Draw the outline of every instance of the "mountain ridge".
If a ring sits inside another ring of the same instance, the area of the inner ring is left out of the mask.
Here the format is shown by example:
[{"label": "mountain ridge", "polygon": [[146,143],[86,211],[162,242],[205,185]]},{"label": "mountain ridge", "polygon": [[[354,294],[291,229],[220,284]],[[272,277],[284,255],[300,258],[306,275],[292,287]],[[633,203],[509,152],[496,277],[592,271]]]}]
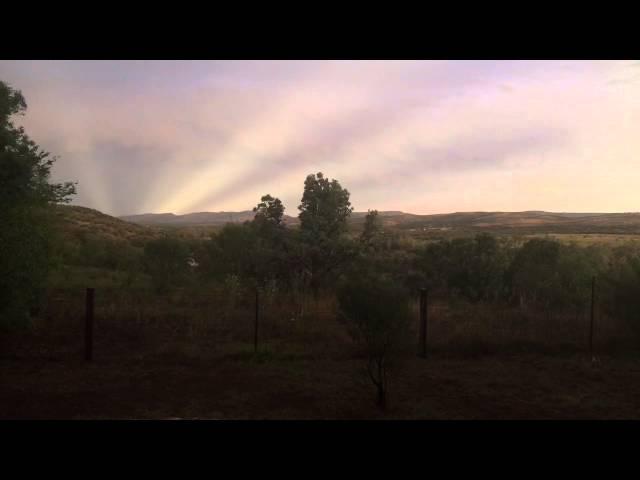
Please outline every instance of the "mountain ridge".
[{"label": "mountain ridge", "polygon": [[[477,230],[490,229],[513,230],[540,230],[544,231],[555,229],[582,232],[640,233],[640,212],[599,213],[595,212],[578,213],[574,212],[550,212],[538,210],[529,210],[518,212],[489,211],[459,212],[423,215],[396,211],[379,211],[383,226],[397,227],[403,229],[470,229]],[[228,223],[240,223],[252,219],[255,214],[251,209],[237,212],[197,212],[181,215],[169,213],[132,215],[117,217],[122,220],[142,225],[207,226],[221,226]],[[363,222],[367,212],[353,212],[349,222],[356,225]],[[285,215],[284,224],[295,226],[299,224],[299,218]]]}]

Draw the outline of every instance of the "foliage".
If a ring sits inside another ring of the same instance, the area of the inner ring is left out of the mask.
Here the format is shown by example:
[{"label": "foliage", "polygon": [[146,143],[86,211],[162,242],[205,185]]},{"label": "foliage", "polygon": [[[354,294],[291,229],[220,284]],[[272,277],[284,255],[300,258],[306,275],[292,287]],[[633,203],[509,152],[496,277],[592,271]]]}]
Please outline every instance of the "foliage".
[{"label": "foliage", "polygon": [[382,232],[382,227],[377,210],[369,210],[366,216],[362,233],[360,237],[361,242],[365,247],[375,248],[380,240]]},{"label": "foliage", "polygon": [[350,334],[355,342],[362,347],[367,360],[367,374],[376,388],[378,405],[384,409],[387,403],[389,364],[399,352],[406,338],[408,331],[409,310],[408,306],[409,298],[403,289],[385,277],[366,270],[361,270],[350,275],[344,279],[337,292],[340,318],[348,325]]},{"label": "foliage", "polygon": [[76,192],[73,183],[50,183],[50,170],[55,160],[26,135],[23,127],[16,127],[11,118],[16,115],[23,115],[27,107],[25,100],[20,91],[15,90],[0,80],[0,223],[2,227],[0,233],[0,325],[25,324],[29,317],[30,311],[37,307],[42,297],[51,260],[53,203],[68,201],[70,196]]},{"label": "foliage", "polygon": [[504,276],[509,260],[509,249],[500,243],[497,238],[487,234],[481,234],[471,238],[458,238],[451,240],[443,240],[429,244],[417,256],[418,269],[424,271],[423,284],[426,288],[434,289],[443,288],[458,294],[471,301],[496,300],[502,295],[504,287]]},{"label": "foliage", "polygon": [[304,243],[304,269],[309,272],[311,286],[316,291],[321,287],[333,283],[336,277],[336,270],[350,260],[354,255],[352,242],[343,235],[347,232],[347,220],[353,209],[350,203],[348,190],[344,189],[336,179],[330,181],[320,172],[315,175],[308,175],[304,184],[304,190],[301,202],[299,206],[300,232],[299,240]]},{"label": "foliage", "polygon": [[267,222],[276,225],[281,225],[285,209],[280,199],[271,197],[272,196],[268,194],[260,198],[261,202],[252,210],[256,212],[255,221],[262,223],[263,222]]},{"label": "foliage", "polygon": [[315,175],[308,175],[304,183],[304,191],[299,207],[300,212],[299,217],[301,223],[300,227],[309,239],[320,242],[336,238],[346,231],[346,222],[353,209],[349,200],[350,193],[341,186],[337,180],[329,180],[320,172]]},{"label": "foliage", "polygon": [[608,313],[624,320],[631,326],[636,336],[640,339],[640,249],[627,246],[615,248],[610,258],[606,273],[601,284],[601,295],[605,309]]},{"label": "foliage", "polygon": [[143,259],[146,270],[151,276],[156,290],[160,292],[166,292],[170,287],[184,282],[188,275],[190,268],[189,264],[190,252],[186,244],[179,239],[170,237],[165,237],[149,241],[145,246]]},{"label": "foliage", "polygon": [[588,301],[592,276],[597,274],[599,270],[600,259],[597,250],[583,248],[572,245],[564,245],[554,240],[544,239],[533,239],[526,242],[517,252],[509,269],[507,282],[513,298],[518,300],[521,305],[529,304],[549,310],[551,309],[562,310],[572,307],[576,308]]},{"label": "foliage", "polygon": [[285,265],[285,250],[289,234],[280,222],[270,220],[268,216],[257,214],[254,221],[241,224],[227,224],[216,234],[212,236],[210,241],[203,253],[203,272],[208,278],[221,279],[234,275],[247,286],[263,286],[268,283],[286,276]]}]

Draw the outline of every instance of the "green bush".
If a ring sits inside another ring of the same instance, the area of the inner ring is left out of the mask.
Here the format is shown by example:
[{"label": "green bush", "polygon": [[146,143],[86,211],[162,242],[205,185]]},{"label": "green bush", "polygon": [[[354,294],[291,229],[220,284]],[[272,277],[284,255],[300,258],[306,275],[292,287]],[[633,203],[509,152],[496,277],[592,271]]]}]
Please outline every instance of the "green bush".
[{"label": "green bush", "polygon": [[347,326],[351,336],[366,357],[367,374],[376,388],[378,405],[383,409],[387,406],[388,377],[390,364],[406,346],[409,317],[409,297],[403,288],[380,275],[361,272],[353,273],[344,279],[338,289],[339,316]]}]

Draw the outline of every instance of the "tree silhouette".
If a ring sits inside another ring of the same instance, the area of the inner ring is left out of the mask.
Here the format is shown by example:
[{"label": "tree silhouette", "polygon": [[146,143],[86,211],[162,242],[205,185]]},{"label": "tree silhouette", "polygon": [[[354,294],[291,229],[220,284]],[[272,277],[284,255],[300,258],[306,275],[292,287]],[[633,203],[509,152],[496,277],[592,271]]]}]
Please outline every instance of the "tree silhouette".
[{"label": "tree silhouette", "polygon": [[0,225],[0,324],[22,324],[29,319],[29,310],[38,306],[50,266],[52,229],[52,206],[56,203],[69,201],[69,196],[75,193],[75,185],[71,183],[49,183],[50,170],[55,160],[26,135],[23,127],[16,127],[12,121],[12,116],[25,114],[27,104],[21,93],[0,80]]}]

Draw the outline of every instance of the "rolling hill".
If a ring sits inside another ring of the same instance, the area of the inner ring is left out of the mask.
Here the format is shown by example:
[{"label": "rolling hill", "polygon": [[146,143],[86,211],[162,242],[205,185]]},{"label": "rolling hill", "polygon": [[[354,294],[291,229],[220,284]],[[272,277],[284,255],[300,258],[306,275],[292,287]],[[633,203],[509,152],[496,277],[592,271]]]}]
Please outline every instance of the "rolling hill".
[{"label": "rolling hill", "polygon": [[[445,214],[419,215],[397,211],[382,211],[378,213],[384,226],[406,230],[459,230],[531,233],[619,233],[640,234],[640,213],[559,213],[539,211],[509,212],[460,212]],[[253,211],[240,212],[203,212],[181,215],[176,215],[171,213],[124,216],[119,219],[143,225],[190,226],[221,226],[227,223],[240,223],[253,218]],[[353,212],[349,221],[354,227],[364,222],[366,212]],[[293,226],[299,223],[296,217],[285,216],[285,223]]]},{"label": "rolling hill", "polygon": [[[387,228],[409,231],[444,231],[512,233],[523,234],[548,233],[593,233],[640,234],[640,213],[559,213],[539,211],[511,212],[460,212],[445,214],[419,215],[396,211],[384,211],[379,213],[383,225]],[[92,209],[78,206],[58,205],[57,215],[64,225],[64,229],[70,236],[84,233],[129,240],[142,240],[154,237],[167,228],[193,236],[206,235],[228,223],[239,223],[253,219],[253,211],[231,212],[201,212],[183,215],[176,215],[171,213],[134,215],[116,218]],[[353,212],[349,222],[352,229],[360,229],[367,212]],[[296,217],[285,216],[285,223],[294,227],[300,223]]]},{"label": "rolling hill", "polygon": [[157,231],[146,226],[133,223],[105,214],[97,210],[79,206],[63,205],[56,205],[55,211],[57,222],[61,225],[63,234],[67,240],[82,237],[88,235],[99,236],[106,239],[133,241],[143,241],[157,236]]},{"label": "rolling hill", "polygon": [[245,221],[253,219],[254,213],[251,210],[238,212],[200,212],[181,215],[176,215],[172,213],[165,213],[155,214],[151,213],[136,215],[123,216],[119,217],[122,220],[143,225],[172,225],[177,226],[181,225],[188,226],[217,225],[223,225],[227,223],[241,223]]}]

